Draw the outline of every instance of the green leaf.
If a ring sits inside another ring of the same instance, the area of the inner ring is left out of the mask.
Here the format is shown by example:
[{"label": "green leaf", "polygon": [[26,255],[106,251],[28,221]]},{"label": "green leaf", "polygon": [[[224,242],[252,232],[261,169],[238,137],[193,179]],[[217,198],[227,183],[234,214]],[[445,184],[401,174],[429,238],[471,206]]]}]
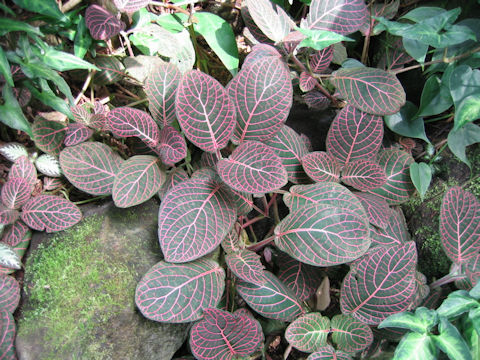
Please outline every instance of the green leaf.
[{"label": "green leaf", "polygon": [[32,138],[32,133],[29,121],[27,119],[23,113],[21,108],[13,92],[12,88],[6,83],[3,88],[2,93],[4,104],[0,106],[0,121],[6,125],[14,129],[20,130],[26,132]]},{"label": "green leaf", "polygon": [[443,81],[438,76],[434,75],[427,79],[424,86],[421,97],[420,102],[420,106],[416,115],[417,116],[427,116],[436,115],[441,113],[449,109],[453,104],[453,100],[450,93],[447,81],[447,84]]},{"label": "green leaf", "polygon": [[449,86],[450,90],[456,109],[458,109],[462,101],[469,96],[478,94],[480,91],[480,70],[473,70],[469,66],[465,65],[461,65],[456,67],[451,74],[449,81]]},{"label": "green leaf", "polygon": [[73,116],[68,105],[65,100],[58,97],[55,94],[51,89],[46,81],[42,79],[40,82],[41,88],[41,92],[29,81],[22,82],[27,89],[29,89],[33,96],[42,102],[46,105],[51,107],[56,110],[66,115],[71,119],[73,119]]},{"label": "green leaf", "polygon": [[16,15],[14,11],[10,9],[10,7],[2,3],[0,3],[0,9],[6,13],[10,15],[15,17]]},{"label": "green leaf", "polygon": [[393,360],[436,360],[437,350],[430,336],[425,334],[411,333],[405,335],[397,346],[394,355]]},{"label": "green leaf", "polygon": [[475,299],[478,300],[480,299],[480,282],[479,282],[469,291],[469,295]]},{"label": "green leaf", "polygon": [[373,334],[371,329],[369,326],[362,322],[353,318],[353,317],[341,314],[333,317],[331,323],[332,341],[336,344],[338,349],[348,353],[356,353],[365,349],[373,342]]},{"label": "green leaf", "polygon": [[468,346],[456,327],[451,324],[447,319],[440,317],[440,323],[438,328],[440,335],[435,335],[431,336],[435,344],[452,360],[473,360],[469,350]]},{"label": "green leaf", "polygon": [[413,39],[403,38],[402,40],[403,48],[404,46],[406,52],[418,62],[422,64],[425,60],[425,59],[428,49],[429,46],[418,41]]},{"label": "green leaf", "polygon": [[68,22],[68,17],[63,14],[60,10],[56,1],[54,0],[12,0],[15,4],[26,10],[44,15],[49,17],[54,18],[62,22]]},{"label": "green leaf", "polygon": [[14,31],[20,31],[40,36],[43,36],[43,33],[36,27],[34,27],[24,22],[22,22],[7,18],[0,18],[0,36],[3,36],[8,33]]},{"label": "green leaf", "polygon": [[83,59],[93,42],[93,40],[87,27],[84,19],[80,14],[79,19],[80,17],[77,27],[74,40],[74,53],[78,58]]},{"label": "green leaf", "polygon": [[480,94],[476,94],[467,96],[461,102],[455,112],[454,124],[454,130],[457,130],[462,127],[466,124],[474,121],[480,118]]},{"label": "green leaf", "polygon": [[473,298],[469,296],[467,292],[463,291],[456,291],[449,294],[448,296],[437,310],[438,314],[448,319],[452,319],[472,309],[480,307],[480,304]]},{"label": "green leaf", "polygon": [[307,37],[303,39],[298,46],[298,48],[308,47],[312,48],[316,50],[321,50],[329,46],[342,41],[355,41],[352,39],[336,33],[332,31],[322,30],[314,30],[308,29],[298,28],[296,29]]},{"label": "green leaf", "polygon": [[472,324],[478,336],[480,336],[480,308],[476,307],[478,308],[473,309],[468,313],[468,317]]},{"label": "green leaf", "polygon": [[[174,14],[164,14],[159,16],[155,18],[156,23],[163,27],[165,29],[169,31],[174,33],[183,31],[185,29],[184,22],[188,21],[188,16],[180,13]],[[197,17],[197,13],[193,16]]]},{"label": "green leaf", "polygon": [[285,333],[286,340],[294,347],[301,351],[310,353],[318,350],[323,346],[327,345],[327,338],[330,331],[330,318],[323,316],[319,313],[309,313],[300,317],[299,317],[288,326]]},{"label": "green leaf", "polygon": [[394,314],[390,316],[381,322],[378,326],[379,329],[386,328],[386,327],[393,328],[397,328],[406,329],[415,332],[419,334],[425,334],[431,329],[438,323],[438,317],[435,311],[420,307],[416,310],[415,314],[408,312],[403,312]]},{"label": "green leaf", "polygon": [[11,75],[10,65],[4,51],[2,47],[0,45],[0,72],[4,77],[9,86],[13,87],[14,85],[12,74]]},{"label": "green leaf", "polygon": [[417,111],[417,107],[411,102],[407,101],[405,105],[400,109],[400,111],[392,115],[388,115],[384,117],[385,123],[389,129],[398,134],[402,136],[414,138],[418,138],[430,143],[429,139],[427,137],[425,131],[423,118],[416,115]]},{"label": "green leaf", "polygon": [[10,269],[21,269],[21,261],[19,257],[15,251],[12,247],[4,243],[0,243],[0,266],[6,267]]},{"label": "green leaf", "polygon": [[101,70],[94,65],[72,54],[61,51],[56,50],[50,47],[43,53],[45,54],[41,57],[44,63],[53,69],[60,71],[64,71],[78,69],[97,70]]},{"label": "green leaf", "polygon": [[421,198],[422,201],[429,187],[430,183],[432,179],[432,172],[431,167],[427,164],[422,162],[420,163],[413,162],[415,163],[410,164],[409,171],[410,169],[410,175],[411,179]]},{"label": "green leaf", "polygon": [[467,158],[465,150],[467,146],[480,142],[480,127],[472,123],[468,123],[458,130],[453,130],[449,132],[448,137],[448,145],[453,154],[456,156],[463,162],[471,168],[471,163]]},{"label": "green leaf", "polygon": [[49,154],[58,155],[63,144],[66,132],[66,126],[61,123],[53,121],[49,121],[41,117],[37,117],[34,122],[32,127],[33,137],[35,144],[38,148],[44,152]]}]

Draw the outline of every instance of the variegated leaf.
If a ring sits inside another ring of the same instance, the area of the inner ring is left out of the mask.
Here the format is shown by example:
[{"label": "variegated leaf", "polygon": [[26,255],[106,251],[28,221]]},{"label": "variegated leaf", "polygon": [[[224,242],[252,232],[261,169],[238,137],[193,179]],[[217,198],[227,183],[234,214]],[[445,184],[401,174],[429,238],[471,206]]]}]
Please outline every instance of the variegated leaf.
[{"label": "variegated leaf", "polygon": [[[18,258],[18,263],[20,266],[20,260],[24,254],[31,240],[32,232],[22,221],[16,221],[16,222],[6,228],[6,229],[1,240],[1,243],[9,245],[13,250],[16,254]],[[0,265],[0,273],[7,274],[13,273],[15,269]]]},{"label": "variegated leaf", "polygon": [[359,160],[351,161],[346,164],[342,172],[341,180],[346,184],[353,187],[358,190],[365,191],[376,189],[385,184],[387,180],[385,172],[382,167],[373,161],[361,159]]},{"label": "variegated leaf", "polygon": [[303,167],[306,173],[310,178],[316,182],[339,182],[340,178],[340,165],[335,158],[326,152],[319,151],[315,151],[307,154],[301,159]]},{"label": "variegated leaf", "polygon": [[101,70],[95,73],[94,80],[95,84],[101,85],[105,85],[115,83],[123,79],[125,75],[125,68],[123,64],[116,57],[112,56],[97,56],[94,61],[95,65]]},{"label": "variegated leaf", "polygon": [[307,360],[352,360],[353,358],[349,355],[348,354],[341,351],[336,351],[331,345],[327,345],[323,347],[321,347],[317,352],[313,353],[308,356]]},{"label": "variegated leaf", "polygon": [[[81,105],[75,105],[70,107],[71,112],[76,123],[81,124],[86,126],[90,123],[90,119],[91,115],[90,112],[91,108],[91,104],[89,103],[85,103]],[[68,133],[68,129],[67,127],[67,131]]]},{"label": "variegated leaf", "polygon": [[386,200],[373,194],[357,192],[353,194],[355,194],[362,204],[366,211],[371,224],[379,228],[384,229],[387,227],[388,221],[392,213],[390,208]]},{"label": "variegated leaf", "polygon": [[49,153],[57,156],[63,143],[66,132],[66,128],[63,124],[53,121],[49,121],[44,119],[40,117],[37,117],[32,125],[33,139],[37,147],[46,153]]},{"label": "variegated leaf", "polygon": [[26,148],[22,145],[18,143],[14,142],[10,142],[0,146],[0,154],[2,155],[8,160],[12,162],[15,162],[19,157],[24,156],[28,157],[28,152]]},{"label": "variegated leaf", "polygon": [[0,207],[0,225],[5,225],[12,224],[17,220],[19,216],[19,212],[17,210],[8,208],[1,204]]},{"label": "variegated leaf", "polygon": [[238,251],[229,253],[225,256],[225,260],[230,270],[239,278],[244,281],[259,285],[261,285],[265,282],[264,275],[264,267],[260,260],[260,256],[254,252],[245,249]]},{"label": "variegated leaf", "polygon": [[182,160],[186,157],[187,153],[187,146],[185,140],[181,134],[174,128],[166,124],[160,132],[159,144],[155,150],[159,155],[163,163],[170,166],[174,166],[174,164]]},{"label": "variegated leaf", "polygon": [[347,353],[356,353],[365,349],[373,343],[373,333],[369,326],[353,318],[353,317],[339,314],[335,316],[331,319],[331,325],[332,341],[336,344],[338,349]]},{"label": "variegated leaf", "polygon": [[273,44],[273,41],[268,38],[260,29],[256,24],[248,10],[247,6],[244,3],[241,9],[241,15],[244,22],[245,23],[245,27],[243,32],[245,37],[256,46],[258,45]]},{"label": "variegated leaf", "polygon": [[119,11],[129,13],[133,13],[145,7],[149,4],[150,0],[113,0],[113,2]]},{"label": "variegated leaf", "polygon": [[116,35],[123,30],[125,25],[120,21],[112,14],[100,6],[95,4],[89,6],[86,11],[85,16],[85,21],[86,25],[89,30],[92,37],[97,40],[107,40]]},{"label": "variegated leaf", "polygon": [[324,110],[329,107],[330,102],[329,98],[326,96],[321,92],[316,90],[314,90],[307,92],[304,96],[305,103],[306,103],[309,108],[312,108],[318,110]]},{"label": "variegated leaf", "polygon": [[73,146],[86,141],[93,135],[93,130],[88,128],[82,123],[72,123],[67,126],[66,135],[64,141],[65,146]]},{"label": "variegated leaf", "polygon": [[259,60],[269,58],[272,60],[276,59],[281,61],[282,56],[279,52],[274,46],[268,45],[265,43],[260,43],[253,46],[252,50],[246,57],[242,65],[242,69],[249,67],[254,63]]},{"label": "variegated leaf", "polygon": [[62,174],[59,162],[57,158],[51,155],[47,154],[41,154],[35,161],[35,165],[38,171],[43,174],[52,177],[60,177]]},{"label": "variegated leaf", "polygon": [[327,338],[330,332],[330,318],[323,316],[319,313],[309,313],[298,318],[289,325],[286,330],[285,335],[286,340],[293,346],[301,351],[310,353],[316,351],[327,344]]},{"label": "variegated leaf", "polygon": [[13,248],[9,245],[5,243],[1,242],[0,243],[0,266],[10,269],[17,269],[15,270],[21,269],[21,262],[19,257]]},{"label": "variegated leaf", "polygon": [[20,298],[20,287],[17,281],[14,277],[6,275],[0,275],[0,309],[5,309],[11,313],[15,311],[19,304]]},{"label": "variegated leaf", "polygon": [[164,197],[168,192],[171,189],[175,186],[189,179],[188,175],[185,170],[179,167],[177,167],[172,169],[170,173],[167,176],[165,181],[160,189],[158,193],[160,200],[163,200]]}]

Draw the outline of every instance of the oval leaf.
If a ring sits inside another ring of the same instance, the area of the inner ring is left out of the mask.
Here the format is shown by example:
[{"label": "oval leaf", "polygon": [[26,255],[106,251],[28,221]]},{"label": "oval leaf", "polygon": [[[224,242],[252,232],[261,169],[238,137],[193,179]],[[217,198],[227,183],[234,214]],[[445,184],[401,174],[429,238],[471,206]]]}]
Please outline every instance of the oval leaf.
[{"label": "oval leaf", "polygon": [[377,245],[383,246],[402,245],[411,240],[408,230],[405,218],[400,208],[394,208],[389,211],[390,215],[386,224],[385,228],[379,229],[372,228],[372,242]]},{"label": "oval leaf", "polygon": [[369,326],[357,320],[350,316],[341,315],[337,315],[332,318],[331,323],[332,341],[337,345],[338,349],[348,353],[355,353],[366,349],[373,341],[373,333]]},{"label": "oval leaf", "polygon": [[243,280],[254,284],[261,285],[265,282],[263,273],[264,267],[260,260],[260,256],[254,252],[244,249],[237,252],[233,252],[229,253],[225,256],[225,260],[230,270],[239,278]]},{"label": "oval leaf", "polygon": [[31,195],[31,186],[26,179],[20,178],[9,178],[7,182],[3,186],[1,190],[1,198],[3,205],[10,209],[17,209],[24,205],[29,199]]},{"label": "oval leaf", "polygon": [[49,121],[42,118],[38,117],[34,122],[32,126],[33,138],[36,146],[44,152],[56,155],[58,154],[63,143],[66,132],[66,128],[63,124],[53,121]]},{"label": "oval leaf", "polygon": [[219,303],[225,287],[225,272],[214,260],[201,259],[194,262],[183,264],[172,264],[162,261],[153,266],[142,278],[136,288],[135,301],[142,314],[149,319],[162,322],[179,323],[190,322],[200,319],[204,309],[216,307]]},{"label": "oval leaf", "polygon": [[187,154],[187,146],[185,140],[181,134],[174,128],[172,126],[166,125],[160,132],[159,144],[156,150],[164,164],[171,166],[185,158]]},{"label": "oval leaf", "polygon": [[309,108],[311,108],[319,110],[323,110],[327,109],[330,103],[330,99],[321,92],[316,90],[312,90],[305,94],[304,97],[305,102]]},{"label": "oval leaf", "polygon": [[72,123],[67,126],[66,135],[64,141],[65,146],[73,146],[86,141],[93,135],[93,130],[88,128],[84,125],[80,123]]},{"label": "oval leaf", "polygon": [[113,2],[119,11],[123,12],[132,13],[145,7],[150,3],[150,0],[113,0]]},{"label": "oval leaf", "polygon": [[358,68],[346,68],[336,71],[331,81],[336,88],[340,95],[355,107],[367,113],[378,115],[391,115],[397,113],[404,104],[406,100],[406,96],[402,86],[398,79],[393,74],[380,69],[364,67]]},{"label": "oval leaf", "polygon": [[327,344],[327,337],[330,331],[330,321],[328,317],[324,317],[319,313],[309,313],[298,318],[289,325],[286,330],[285,335],[286,340],[293,346],[303,352],[315,352]]},{"label": "oval leaf", "polygon": [[11,276],[4,275],[0,275],[0,309],[5,309],[13,314],[17,307],[19,303],[20,299],[20,287],[16,279]]},{"label": "oval leaf", "polygon": [[293,24],[293,22],[282,8],[276,4],[268,0],[247,0],[246,3],[249,13],[255,23],[267,37],[275,42],[280,42],[288,35]]},{"label": "oval leaf", "polygon": [[163,200],[164,197],[168,192],[171,189],[175,186],[189,179],[188,174],[182,168],[178,167],[177,168],[173,168],[171,172],[167,175],[166,179],[159,191],[158,194],[160,199]]},{"label": "oval leaf", "polygon": [[[97,56],[95,59],[95,65],[101,70],[96,72],[94,78],[95,84],[101,85],[105,85],[115,83],[123,79],[125,71],[125,67],[116,57],[112,56]],[[90,119],[90,125],[93,120],[94,119]]]},{"label": "oval leaf", "polygon": [[4,359],[13,360],[17,358],[14,344],[16,329],[15,325],[15,321],[12,314],[8,310],[0,308],[0,353],[6,358]]},{"label": "oval leaf", "polygon": [[112,149],[103,143],[93,142],[89,142],[70,147],[63,150],[60,155],[60,163],[63,173],[72,184],[79,189],[93,195],[98,195],[111,194],[113,187],[115,177],[124,161]]},{"label": "oval leaf", "polygon": [[228,159],[221,159],[217,164],[217,170],[222,180],[234,189],[243,192],[254,194],[267,193],[282,187],[288,182],[288,175],[279,157],[275,154],[271,148],[257,141],[249,141],[243,143],[235,149]]},{"label": "oval leaf", "polygon": [[308,73],[303,71],[300,75],[299,80],[299,85],[300,89],[304,92],[306,92],[310,91],[314,89],[317,83],[317,80]]},{"label": "oval leaf", "polygon": [[363,193],[359,192],[355,194],[367,212],[368,218],[371,224],[379,228],[383,229],[387,227],[388,221],[392,213],[392,212],[386,200],[373,194]]},{"label": "oval leaf", "polygon": [[1,205],[0,206],[0,224],[5,225],[12,224],[17,220],[19,216],[19,212],[17,210],[6,208],[3,204]]},{"label": "oval leaf", "polygon": [[12,162],[15,162],[18,158],[22,156],[27,156],[28,158],[28,152],[26,148],[22,145],[18,143],[14,142],[10,142],[12,143],[7,143],[1,146],[0,147],[0,154],[4,156],[7,159]]},{"label": "oval leaf", "polygon": [[336,351],[332,346],[328,345],[321,348],[317,351],[309,356],[306,360],[352,360],[351,356],[341,351]]},{"label": "oval leaf", "polygon": [[322,73],[327,69],[331,62],[333,58],[334,46],[332,45],[321,50],[315,51],[310,55],[309,60],[309,65],[312,72],[317,73]]},{"label": "oval leaf", "polygon": [[60,166],[59,162],[57,158],[51,155],[47,154],[41,154],[35,161],[35,165],[39,172],[45,175],[52,177],[59,177],[62,175]]},{"label": "oval leaf", "polygon": [[340,174],[340,165],[335,158],[326,152],[317,151],[306,154],[302,159],[303,167],[306,173],[310,178],[316,182],[339,182]]},{"label": "oval leaf", "polygon": [[345,166],[342,173],[342,181],[346,184],[353,187],[358,190],[365,191],[376,189],[385,184],[387,180],[385,172],[382,167],[373,161],[361,159],[349,162]]},{"label": "oval leaf", "polygon": [[19,256],[17,254],[11,246],[4,243],[0,243],[0,265],[9,269],[14,269],[18,270],[21,269],[21,264]]},{"label": "oval leaf", "polygon": [[124,29],[124,24],[120,21],[113,15],[102,7],[98,5],[90,5],[87,9],[85,15],[85,21],[88,28],[92,37],[97,40],[107,40],[116,35],[122,30]]}]

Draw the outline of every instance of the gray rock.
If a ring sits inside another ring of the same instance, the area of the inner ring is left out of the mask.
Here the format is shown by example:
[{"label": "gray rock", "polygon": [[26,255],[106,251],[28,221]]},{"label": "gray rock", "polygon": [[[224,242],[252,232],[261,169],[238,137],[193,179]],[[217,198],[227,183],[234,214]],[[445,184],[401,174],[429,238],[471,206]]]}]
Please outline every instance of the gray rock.
[{"label": "gray rock", "polygon": [[114,359],[169,360],[185,340],[188,324],[166,324],[150,321],[143,317],[136,307],[134,301],[135,288],[140,278],[156,263],[162,259],[157,237],[157,222],[158,204],[154,199],[144,204],[130,209],[116,209],[112,203],[83,209],[84,220],[69,230],[56,234],[36,233],[32,239],[25,270],[23,302],[16,340],[17,352],[20,360],[72,359]]}]

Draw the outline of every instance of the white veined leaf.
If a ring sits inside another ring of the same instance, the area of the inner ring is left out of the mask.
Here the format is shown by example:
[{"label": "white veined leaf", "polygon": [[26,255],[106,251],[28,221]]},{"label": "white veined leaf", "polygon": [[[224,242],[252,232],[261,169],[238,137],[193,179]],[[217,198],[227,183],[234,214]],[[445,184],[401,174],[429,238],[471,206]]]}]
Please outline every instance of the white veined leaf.
[{"label": "white veined leaf", "polygon": [[14,142],[10,143],[8,143],[0,147],[0,154],[1,154],[10,161],[15,162],[18,158],[22,156],[27,156],[28,158],[28,153],[26,148],[22,145],[18,143]]},{"label": "white veined leaf", "polygon": [[62,174],[59,162],[57,158],[51,155],[47,154],[41,154],[35,161],[35,165],[38,171],[45,175],[52,177],[60,177]]},{"label": "white veined leaf", "polygon": [[21,269],[21,264],[20,259],[15,251],[14,251],[12,247],[6,244],[2,243],[0,243],[0,266],[3,266],[12,269]]}]

